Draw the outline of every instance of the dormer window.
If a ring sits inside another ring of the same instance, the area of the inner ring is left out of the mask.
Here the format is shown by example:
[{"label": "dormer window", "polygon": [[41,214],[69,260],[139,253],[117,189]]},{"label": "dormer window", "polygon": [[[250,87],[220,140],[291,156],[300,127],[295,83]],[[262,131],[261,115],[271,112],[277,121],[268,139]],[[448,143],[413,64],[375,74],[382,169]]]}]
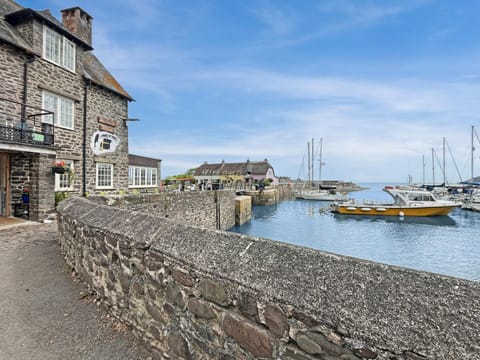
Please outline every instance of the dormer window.
[{"label": "dormer window", "polygon": [[75,44],[63,36],[49,28],[44,26],[43,56],[45,59],[65,68],[75,73]]}]

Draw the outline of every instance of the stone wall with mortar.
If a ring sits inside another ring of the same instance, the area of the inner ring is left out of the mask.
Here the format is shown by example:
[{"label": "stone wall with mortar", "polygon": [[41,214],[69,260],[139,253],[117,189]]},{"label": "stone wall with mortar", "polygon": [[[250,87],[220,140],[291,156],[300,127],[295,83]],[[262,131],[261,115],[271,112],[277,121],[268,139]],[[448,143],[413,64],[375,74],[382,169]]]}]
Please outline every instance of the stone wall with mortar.
[{"label": "stone wall with mortar", "polygon": [[251,221],[252,213],[252,198],[249,196],[237,196],[235,200],[235,225],[239,226],[248,222]]},{"label": "stone wall with mortar", "polygon": [[112,314],[133,327],[134,332],[153,347],[156,359],[453,359],[480,359],[478,328],[480,321],[480,283],[360,260],[248,236],[190,226],[138,212],[100,205],[83,198],[73,198],[60,203],[58,219],[59,237],[67,262],[110,308]]},{"label": "stone wall with mortar", "polygon": [[252,199],[252,204],[255,205],[274,205],[278,203],[279,201],[279,194],[278,189],[274,188],[269,188],[271,189],[261,190],[253,190],[249,191],[249,190],[245,191],[245,195],[250,196]]},{"label": "stone wall with mortar", "polygon": [[15,204],[22,202],[21,196],[24,189],[29,189],[29,204],[30,210],[28,219],[37,221],[45,219],[54,215],[54,199],[53,195],[54,189],[54,178],[51,172],[51,164],[54,160],[52,155],[28,153],[21,153],[17,152],[10,155],[11,202],[12,206],[12,214],[14,214],[13,208]]},{"label": "stone wall with mortar", "polygon": [[226,190],[222,191],[182,192],[175,192],[155,194],[146,194],[128,195],[120,197],[91,197],[90,200],[99,203],[140,212],[156,216],[173,220],[183,224],[201,226],[205,228],[227,230],[235,225],[235,195],[233,191]]},{"label": "stone wall with mortar", "polygon": [[275,186],[275,189],[277,189],[279,200],[280,201],[293,199],[295,198],[294,193],[294,184],[286,183],[288,184],[280,184]]}]

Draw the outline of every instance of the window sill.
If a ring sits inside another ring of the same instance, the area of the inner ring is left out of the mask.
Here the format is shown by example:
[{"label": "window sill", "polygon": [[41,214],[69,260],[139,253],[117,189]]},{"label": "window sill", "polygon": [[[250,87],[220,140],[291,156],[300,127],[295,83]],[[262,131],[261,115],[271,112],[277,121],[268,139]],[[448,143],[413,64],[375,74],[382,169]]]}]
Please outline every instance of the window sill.
[{"label": "window sill", "polygon": [[48,124],[53,126],[57,129],[67,130],[71,131],[75,131],[75,128],[74,127],[70,128],[72,127],[67,127],[60,125],[57,124],[53,125],[52,124],[51,122],[41,122],[47,124]]}]

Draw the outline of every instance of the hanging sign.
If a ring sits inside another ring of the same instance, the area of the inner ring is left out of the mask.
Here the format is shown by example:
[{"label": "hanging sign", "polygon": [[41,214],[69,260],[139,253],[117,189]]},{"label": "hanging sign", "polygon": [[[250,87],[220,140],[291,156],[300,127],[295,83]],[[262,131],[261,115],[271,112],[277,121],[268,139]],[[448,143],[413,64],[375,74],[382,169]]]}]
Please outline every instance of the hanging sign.
[{"label": "hanging sign", "polygon": [[91,142],[91,148],[95,155],[101,155],[107,153],[111,153],[115,151],[117,147],[121,140],[115,135],[108,132],[102,131],[97,131],[92,135]]}]

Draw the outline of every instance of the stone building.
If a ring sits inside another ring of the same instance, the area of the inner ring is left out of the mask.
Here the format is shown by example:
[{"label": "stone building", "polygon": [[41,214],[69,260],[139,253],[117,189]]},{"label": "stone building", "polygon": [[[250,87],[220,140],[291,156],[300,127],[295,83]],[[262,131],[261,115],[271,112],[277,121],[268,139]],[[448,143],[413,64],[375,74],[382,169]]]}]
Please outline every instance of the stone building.
[{"label": "stone building", "polygon": [[206,162],[200,166],[195,170],[194,177],[196,182],[201,184],[212,185],[238,184],[240,183],[253,184],[265,180],[270,179],[272,185],[278,185],[278,179],[275,175],[274,170],[272,166],[266,158],[262,161],[250,161],[234,163],[226,163],[226,162],[210,164]]},{"label": "stone building", "polygon": [[[70,196],[128,192],[128,105],[132,98],[105,68],[92,52],[92,17],[79,7],[69,8],[61,11],[61,21],[57,20],[48,10],[38,11],[23,7],[11,0],[0,0],[0,117],[0,215],[5,216],[13,215],[19,206],[25,208],[24,200],[28,194],[29,218],[37,221],[47,218],[55,209],[55,192],[63,192]],[[55,162],[65,169],[54,169]]]}]

